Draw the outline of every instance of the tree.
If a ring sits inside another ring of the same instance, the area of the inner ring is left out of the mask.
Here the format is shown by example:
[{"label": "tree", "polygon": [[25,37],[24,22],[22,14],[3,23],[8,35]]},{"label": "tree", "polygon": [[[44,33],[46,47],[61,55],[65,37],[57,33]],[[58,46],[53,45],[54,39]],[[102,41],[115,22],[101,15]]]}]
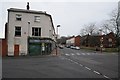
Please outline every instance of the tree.
[{"label": "tree", "polygon": [[116,21],[117,30],[116,33],[116,38],[117,42],[118,52],[120,51],[120,0],[118,3],[118,9]]},{"label": "tree", "polygon": [[119,17],[119,13],[117,9],[113,10],[110,14],[110,19],[109,19],[103,22],[105,23],[102,23],[102,29],[105,34],[107,34],[111,32],[113,32],[115,34],[116,42],[117,40],[116,45],[117,46],[119,46],[120,45],[119,41],[120,33],[120,25],[119,27],[120,22]]},{"label": "tree", "polygon": [[104,21],[104,24],[103,22],[102,27],[105,33],[107,33],[112,32],[116,34],[117,37],[120,30],[119,31],[119,27],[117,22],[118,14],[118,10],[116,9],[114,10],[110,13],[110,19]]},{"label": "tree", "polygon": [[81,33],[81,36],[89,34],[89,35],[93,35],[91,34],[95,33],[96,29],[97,31],[96,24],[97,23],[90,23],[88,24],[83,26],[83,28],[81,29],[80,33],[81,31],[80,35]]}]

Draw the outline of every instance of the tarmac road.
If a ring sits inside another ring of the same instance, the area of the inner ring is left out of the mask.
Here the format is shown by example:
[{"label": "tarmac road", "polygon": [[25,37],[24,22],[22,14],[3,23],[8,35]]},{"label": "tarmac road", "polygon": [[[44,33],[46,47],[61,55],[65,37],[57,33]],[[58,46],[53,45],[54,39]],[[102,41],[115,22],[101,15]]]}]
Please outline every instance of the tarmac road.
[{"label": "tarmac road", "polygon": [[105,78],[109,80],[111,80],[111,78],[117,78],[118,76],[118,55],[116,54],[108,54],[104,53],[104,54],[97,53],[81,50],[77,50],[66,48],[62,49],[60,49],[60,51],[61,55],[57,56],[46,56],[22,57],[18,57],[14,58],[14,57],[3,58],[2,63],[2,71],[3,69],[2,76],[4,78]]}]

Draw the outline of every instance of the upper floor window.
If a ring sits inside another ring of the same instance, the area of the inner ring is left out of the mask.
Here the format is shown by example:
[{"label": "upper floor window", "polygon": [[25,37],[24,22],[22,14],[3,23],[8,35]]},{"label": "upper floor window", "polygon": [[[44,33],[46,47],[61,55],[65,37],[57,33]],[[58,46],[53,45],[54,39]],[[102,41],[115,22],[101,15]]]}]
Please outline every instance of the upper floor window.
[{"label": "upper floor window", "polygon": [[112,42],[112,39],[110,38],[107,40],[110,42]]},{"label": "upper floor window", "polygon": [[16,14],[16,19],[17,21],[21,21],[22,17],[22,15],[20,14]]},{"label": "upper floor window", "polygon": [[40,16],[35,16],[34,19],[35,22],[40,22]]},{"label": "upper floor window", "polygon": [[41,28],[37,28],[33,27],[32,30],[32,36],[41,36]]},{"label": "upper floor window", "polygon": [[15,26],[15,35],[16,37],[20,37],[21,35],[21,27],[19,26]]}]

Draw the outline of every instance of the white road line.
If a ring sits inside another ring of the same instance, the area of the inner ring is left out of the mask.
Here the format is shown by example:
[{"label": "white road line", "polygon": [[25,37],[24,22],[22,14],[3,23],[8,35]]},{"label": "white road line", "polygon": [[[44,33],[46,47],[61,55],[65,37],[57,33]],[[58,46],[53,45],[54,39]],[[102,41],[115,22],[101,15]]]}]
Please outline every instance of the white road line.
[{"label": "white road line", "polygon": [[96,73],[96,74],[100,74],[100,73],[96,71],[92,71]]},{"label": "white road line", "polygon": [[90,55],[90,53],[87,53],[87,55]]},{"label": "white road line", "polygon": [[85,53],[82,53],[82,55],[85,55]]},{"label": "white road line", "polygon": [[[72,62],[81,66],[82,68],[84,65],[81,64],[77,62],[72,60],[73,59],[65,58],[66,59]],[[102,74],[94,70],[93,72],[99,75]],[[106,76],[107,75],[102,75],[102,76],[111,80],[112,80],[112,79]],[[89,70],[93,70],[91,69],[90,68],[85,66],[85,67],[83,67]]]},{"label": "white road line", "polygon": [[70,55],[66,53],[65,55],[68,56]]},{"label": "white road line", "polygon": [[86,69],[91,70],[90,68],[86,67],[85,66]]},{"label": "white road line", "polygon": [[80,64],[78,65],[82,66],[84,65]]},{"label": "white road line", "polygon": [[[80,65],[80,66],[85,68],[89,70],[91,70],[95,73],[99,75],[102,74],[98,72],[89,68],[90,67],[87,67],[71,59],[67,58],[64,58],[76,64]],[[112,80],[112,79],[105,75],[102,75],[103,77],[108,79]]]},{"label": "white road line", "polygon": [[74,63],[79,64],[78,62],[74,62]]},{"label": "white road line", "polygon": [[78,55],[82,55],[80,53],[76,53]]},{"label": "white road line", "polygon": [[106,78],[110,78],[105,75],[102,75]]},{"label": "white road line", "polygon": [[71,55],[76,55],[72,53],[71,53]]}]

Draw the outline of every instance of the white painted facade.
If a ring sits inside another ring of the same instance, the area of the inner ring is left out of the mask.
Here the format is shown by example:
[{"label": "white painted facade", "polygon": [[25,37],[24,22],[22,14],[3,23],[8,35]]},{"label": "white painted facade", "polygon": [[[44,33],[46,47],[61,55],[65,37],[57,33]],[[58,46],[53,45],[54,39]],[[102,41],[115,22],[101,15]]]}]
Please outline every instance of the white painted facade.
[{"label": "white painted facade", "polygon": [[[8,8],[8,55],[10,56],[14,56],[14,45],[18,44],[20,48],[19,49],[20,52],[19,53],[20,56],[22,52],[23,53],[27,54],[28,52],[28,36],[31,37],[36,37],[36,36],[32,36],[32,27],[42,28],[41,29],[41,36],[37,36],[37,37],[44,38],[42,37],[47,38],[52,38],[55,42],[55,31],[52,21],[51,15],[47,14],[46,12],[38,11],[27,10],[19,9],[10,8],[9,10]],[[21,37],[16,37],[15,34],[15,26],[20,26],[21,28]],[[21,21],[17,21],[16,18],[16,14],[20,14],[21,16]],[[34,19],[35,21],[35,16],[40,16],[40,22],[35,22]]]},{"label": "white painted facade", "polygon": [[2,55],[2,39],[0,39],[0,58]]},{"label": "white painted facade", "polygon": [[75,37],[73,37],[71,38],[66,40],[66,44],[70,45],[74,45],[75,41]]}]

